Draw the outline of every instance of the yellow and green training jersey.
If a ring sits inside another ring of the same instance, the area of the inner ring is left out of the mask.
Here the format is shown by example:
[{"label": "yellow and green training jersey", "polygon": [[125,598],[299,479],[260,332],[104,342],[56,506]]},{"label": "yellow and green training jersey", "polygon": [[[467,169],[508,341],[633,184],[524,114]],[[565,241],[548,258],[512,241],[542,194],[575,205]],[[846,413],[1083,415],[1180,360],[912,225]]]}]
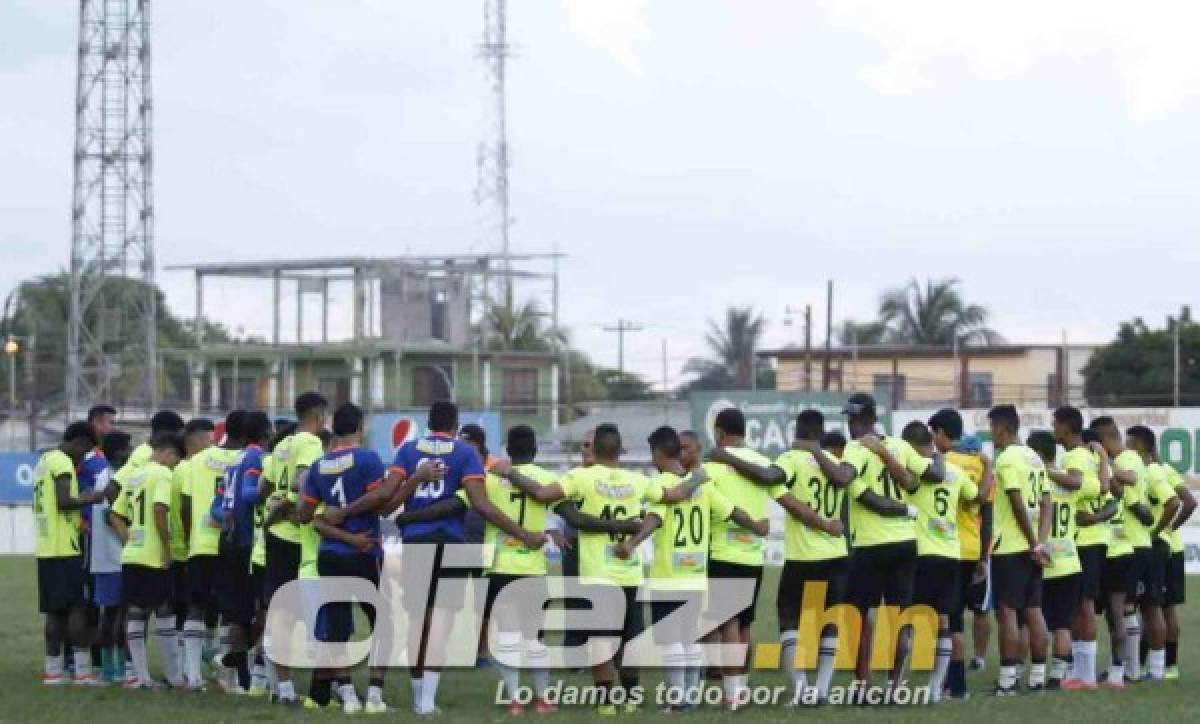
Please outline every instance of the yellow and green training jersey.
[{"label": "yellow and green training jersey", "polygon": [[[268,479],[276,486],[272,497],[282,497],[294,504],[299,500],[303,481],[297,479],[303,470],[309,468],[325,454],[320,438],[310,432],[298,432],[286,438],[277,445],[272,454],[277,462],[275,469],[276,478]],[[303,543],[301,527],[312,528],[311,524],[303,527],[289,521],[282,521],[272,526],[268,532],[283,540],[293,543]]]},{"label": "yellow and green training jersey", "polygon": [[126,462],[113,477],[120,485],[124,485],[128,479],[148,462],[152,456],[153,450],[149,443],[141,443],[135,448]]},{"label": "yellow and green training jersey", "polygon": [[1132,542],[1126,534],[1125,519],[1133,514],[1126,511],[1123,500],[1118,498],[1110,492],[1106,492],[1102,498],[1102,507],[1110,502],[1116,503],[1117,513],[1108,521],[1109,537],[1106,555],[1107,558],[1117,558],[1134,554],[1134,548]]},{"label": "yellow and green training jersey", "polygon": [[[652,537],[653,557],[647,572],[653,590],[671,590],[702,591],[707,589],[707,565],[713,527],[716,522],[728,520],[736,507],[710,481],[698,486],[688,499],[676,504],[659,504],[650,506],[648,511],[660,519],[661,524]],[[684,477],[668,472],[659,474],[654,483],[663,490],[671,489],[682,483]]]},{"label": "yellow and green training jersey", "polygon": [[[863,505],[859,500],[867,491],[904,503],[908,503],[908,496],[891,475],[881,459],[856,440],[849,443],[843,454],[842,463],[851,465],[856,472],[847,489],[850,501],[849,510],[852,544],[856,547],[868,547],[916,540],[916,528],[913,520],[903,516],[896,517],[882,516]],[[925,475],[932,463],[930,459],[922,457],[909,443],[898,437],[885,436],[880,439],[886,448],[906,469],[919,478]]]},{"label": "yellow and green training jersey", "polygon": [[172,470],[150,460],[123,482],[112,511],[128,521],[128,538],[122,552],[121,563],[156,568],[165,568],[164,552],[156,523],[154,511],[156,505],[170,506],[172,493]]},{"label": "yellow and green training jersey", "polygon": [[[788,491],[785,485],[762,486],[744,477],[731,467],[720,463],[704,463],[704,469],[717,491],[747,513],[751,519],[760,520],[767,517],[769,502],[780,497]],[[743,565],[760,566],[764,565],[765,543],[763,537],[738,525],[731,520],[714,520],[711,535],[710,555],[712,560]],[[749,448],[743,447],[731,447],[726,450],[741,459],[764,467],[772,465],[770,459]]]},{"label": "yellow and green training jersey", "polygon": [[1002,555],[1026,552],[1033,549],[1018,523],[1009,493],[1015,491],[1019,494],[1033,530],[1037,531],[1041,492],[1045,484],[1045,466],[1040,457],[1031,449],[1023,445],[1015,444],[1005,448],[995,459],[997,492],[994,507],[995,531],[993,537],[993,553]]},{"label": "yellow and green training jersey", "polygon": [[[1186,487],[1186,483],[1174,466],[1162,462],[1151,465],[1159,471],[1161,476],[1172,489],[1172,494],[1177,495],[1179,489]],[[1169,544],[1172,553],[1181,553],[1185,550],[1181,533],[1172,525],[1168,525],[1159,536]]]},{"label": "yellow and green training jersey", "polygon": [[227,467],[235,463],[240,452],[216,446],[211,446],[192,457],[184,494],[189,496],[191,509],[189,556],[213,556],[219,553],[221,530],[219,526],[214,526],[211,515],[212,504],[218,488],[222,485]]},{"label": "yellow and green training jersey", "polygon": [[[1094,515],[1100,513],[1107,501],[1106,493],[1101,486],[1098,475],[1100,462],[1097,454],[1085,445],[1079,445],[1066,452],[1061,460],[1064,471],[1078,471],[1081,475],[1083,482],[1082,488],[1092,489],[1092,483],[1100,492],[1096,496],[1080,497],[1077,501],[1078,510]],[[1110,538],[1109,527],[1105,522],[1093,525],[1077,526],[1075,545],[1080,548],[1101,545],[1107,546]]]},{"label": "yellow and green training jersey", "polygon": [[[982,555],[982,502],[994,502],[995,490],[993,486],[987,501],[965,502],[959,506],[957,514],[957,524],[960,549],[959,558],[963,561],[979,561]],[[946,461],[962,470],[977,488],[981,487],[985,469],[982,456],[976,453],[967,453],[951,450],[945,454]]]},{"label": "yellow and green training jersey", "polygon": [[182,498],[191,473],[191,458],[180,461],[172,471],[171,484],[171,499],[169,505],[168,522],[169,536],[172,558],[176,562],[187,561],[189,544],[183,527],[182,514]]},{"label": "yellow and green training jersey", "polygon": [[958,513],[963,503],[978,498],[978,487],[962,469],[947,461],[945,465],[945,480],[939,483],[923,482],[909,497],[918,512],[917,529],[918,556],[935,556],[959,560],[961,553],[961,543],[958,527]]},{"label": "yellow and green training jersey", "polygon": [[38,558],[70,557],[80,554],[80,533],[81,517],[79,511],[63,511],[59,509],[56,482],[59,477],[68,476],[70,480],[68,491],[71,497],[78,496],[78,480],[75,464],[67,454],[58,449],[47,451],[39,460],[34,473],[33,510],[36,536],[35,553]]},{"label": "yellow and green training jersey", "polygon": [[[547,574],[547,563],[544,549],[531,550],[519,539],[511,536],[489,521],[486,525],[484,541],[488,573],[519,576],[543,576]],[[545,532],[548,507],[525,495],[507,479],[488,472],[485,479],[485,492],[490,502],[525,530],[536,533]],[[522,464],[514,466],[515,471],[543,486],[554,483],[557,478],[554,474],[534,464]]]},{"label": "yellow and green training jersey", "polygon": [[[790,450],[781,454],[774,464],[786,474],[788,491],[800,502],[811,508],[813,512],[825,519],[840,519],[845,493],[826,478],[813,454],[807,451]],[[832,536],[823,531],[813,529],[788,514],[785,523],[785,558],[790,561],[822,561],[846,557],[848,553],[846,538]],[[838,459],[830,454],[836,463]]]},{"label": "yellow and green training jersey", "polygon": [[1081,507],[1101,499],[1102,491],[1098,477],[1095,473],[1083,476],[1081,487],[1075,491],[1065,488],[1047,479],[1044,491],[1051,498],[1051,523],[1050,534],[1047,544],[1047,553],[1050,559],[1050,565],[1043,569],[1043,578],[1054,579],[1082,572],[1081,563],[1078,555],[1077,536],[1078,529],[1076,516]]},{"label": "yellow and green training jersey", "polygon": [[[644,476],[635,472],[601,465],[573,469],[559,483],[568,499],[575,503],[583,513],[606,520],[625,519],[638,516],[642,511],[643,503],[660,503],[664,494],[661,487]],[[642,561],[636,551],[629,559],[621,559],[615,555],[615,546],[627,536],[616,534],[580,531],[578,542],[581,579],[586,583],[609,583],[624,587],[638,587],[643,581]]]},{"label": "yellow and green training jersey", "polygon": [[[298,572],[298,577],[302,579],[314,579],[319,577],[318,564],[318,559],[321,536],[312,523],[298,526],[300,538],[301,554]],[[324,503],[319,503],[314,510],[314,516],[323,512],[325,508]]]},{"label": "yellow and green training jersey", "polygon": [[[1146,466],[1147,476],[1147,502],[1154,519],[1150,531],[1159,524],[1164,516],[1166,504],[1177,494],[1168,474],[1160,463],[1151,463]],[[1163,531],[1159,534],[1159,538],[1170,544],[1170,538],[1166,534],[1171,528],[1172,521],[1168,521]]]},{"label": "yellow and green training jersey", "polygon": [[1124,532],[1133,548],[1149,548],[1151,544],[1151,528],[1146,527],[1129,508],[1135,504],[1148,505],[1148,473],[1144,462],[1139,453],[1127,448],[1115,458],[1114,467],[1118,470],[1135,472],[1138,480],[1132,485],[1123,486],[1122,505],[1124,509]]}]

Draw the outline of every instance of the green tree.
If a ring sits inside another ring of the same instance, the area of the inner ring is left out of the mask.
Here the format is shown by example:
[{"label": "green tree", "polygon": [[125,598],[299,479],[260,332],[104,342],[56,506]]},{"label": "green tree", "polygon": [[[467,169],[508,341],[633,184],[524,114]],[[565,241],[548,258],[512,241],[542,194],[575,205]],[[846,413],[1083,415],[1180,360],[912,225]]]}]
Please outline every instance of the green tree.
[{"label": "green tree", "polygon": [[751,306],[727,308],[723,325],[711,319],[705,340],[709,350],[709,356],[689,359],[682,371],[693,378],[684,389],[748,389],[755,386],[769,388],[774,386],[773,372],[767,363],[758,359],[756,354],[766,327],[766,319]]},{"label": "green tree", "polygon": [[879,320],[887,329],[882,341],[902,344],[948,346],[954,345],[956,338],[960,344],[994,344],[1002,341],[1001,336],[988,326],[989,313],[983,306],[966,303],[959,292],[960,281],[956,279],[928,280],[922,285],[914,278],[904,286],[887,291],[880,301]]},{"label": "green tree", "polygon": [[1085,395],[1090,405],[1100,406],[1159,406],[1172,404],[1174,389],[1174,336],[1178,324],[1180,341],[1180,401],[1182,405],[1200,405],[1200,326],[1191,321],[1190,308],[1185,307],[1178,318],[1170,317],[1162,329],[1150,329],[1141,318],[1120,324],[1115,341],[1096,351],[1084,369]]},{"label": "green tree", "polygon": [[518,306],[507,304],[494,304],[489,307],[485,321],[487,333],[485,344],[488,349],[536,352],[550,352],[557,351],[565,347],[567,343],[566,335],[562,331],[554,329],[548,322],[549,317],[534,300],[529,300]]},{"label": "green tree", "polygon": [[843,321],[841,327],[837,329],[836,335],[839,345],[848,347],[857,345],[866,346],[883,344],[887,338],[889,330],[884,322],[869,322],[861,323],[848,319]]}]

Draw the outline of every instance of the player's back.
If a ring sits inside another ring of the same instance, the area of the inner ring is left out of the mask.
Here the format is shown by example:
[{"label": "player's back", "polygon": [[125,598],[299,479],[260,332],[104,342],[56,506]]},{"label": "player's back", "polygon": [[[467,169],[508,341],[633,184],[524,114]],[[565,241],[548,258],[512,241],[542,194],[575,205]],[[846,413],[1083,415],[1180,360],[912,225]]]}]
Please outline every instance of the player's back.
[{"label": "player's back", "polygon": [[[916,541],[916,526],[908,517],[882,516],[860,502],[860,497],[867,491],[898,502],[908,503],[907,494],[886,468],[882,459],[855,440],[848,444],[843,454],[842,463],[851,465],[857,472],[846,490],[850,501],[849,514],[853,546],[864,547]],[[885,435],[880,441],[906,468],[920,468],[916,460],[921,456],[903,439]]]},{"label": "player's back", "polygon": [[[308,503],[345,508],[381,485],[386,470],[378,455],[373,451],[358,447],[333,450],[317,461],[310,473],[305,494]],[[377,539],[380,533],[380,518],[375,511],[346,518],[339,527],[350,533],[367,535]],[[323,537],[319,547],[319,551],[340,554],[353,554],[359,552],[346,543]]]},{"label": "player's back", "polygon": [[[443,463],[445,471],[442,479],[422,482],[404,504],[408,510],[418,510],[456,495],[466,481],[472,479],[485,480],[482,460],[471,445],[448,434],[434,432],[419,439],[405,443],[397,452],[393,467],[411,477],[425,461],[437,459]],[[464,515],[459,514],[432,521],[405,524],[400,530],[404,540],[433,540],[443,542],[462,542],[465,536]]]},{"label": "player's back", "polygon": [[[704,464],[704,469],[716,490],[748,514],[752,519],[759,520],[767,517],[770,501],[783,495],[787,489],[785,485],[762,486],[746,478],[729,465],[709,462]],[[740,526],[730,519],[713,521],[711,548],[712,560],[751,566],[762,566],[764,562],[765,545],[762,536]],[[748,447],[730,447],[725,450],[743,460],[765,467],[771,466],[772,460]]]},{"label": "player's back", "polygon": [[[509,535],[491,522],[486,522],[483,542],[490,555],[489,571],[509,575],[545,575],[547,570],[544,549],[531,550],[520,540]],[[533,532],[545,531],[548,515],[548,506],[529,497],[516,488],[508,479],[488,472],[484,489],[488,498],[493,505],[524,529]],[[535,464],[527,463],[514,465],[515,471],[543,486],[556,482],[556,475]]]},{"label": "player's back", "polygon": [[[653,555],[647,574],[654,590],[705,590],[707,583],[707,565],[714,524],[728,519],[736,506],[709,481],[697,487],[689,498],[674,504],[655,504],[648,509],[663,521],[652,537]],[[684,477],[667,471],[655,477],[655,483],[664,490],[671,489],[682,483]]]},{"label": "player's back", "polygon": [[1015,444],[1004,448],[996,459],[997,489],[994,506],[995,531],[993,535],[993,553],[1004,554],[1025,552],[1031,548],[1020,527],[1009,492],[1016,491],[1033,527],[1036,533],[1040,500],[1040,494],[1045,478],[1045,467],[1040,457],[1031,449],[1023,445]]},{"label": "player's back", "polygon": [[[844,498],[844,491],[831,482],[818,465],[812,453],[798,450],[789,450],[779,456],[774,463],[787,475],[787,485],[792,495],[825,519],[840,519]],[[788,561],[820,561],[845,557],[847,553],[846,537],[842,536],[833,536],[821,530],[812,529],[789,514],[785,520],[785,554]]]},{"label": "player's back", "polygon": [[78,483],[75,464],[67,454],[58,449],[52,449],[43,454],[35,468],[33,506],[36,540],[35,552],[38,557],[59,557],[79,554],[78,536],[80,517],[77,511],[60,511],[58,507],[57,479],[63,476],[70,476],[68,492],[73,496],[78,494]]},{"label": "player's back", "polygon": [[918,512],[917,529],[918,554],[922,556],[938,556],[946,558],[958,559],[961,552],[960,532],[958,528],[958,513],[963,501],[974,499],[978,494],[978,487],[963,470],[953,463],[946,461],[944,479],[940,482],[923,482],[909,497]]}]

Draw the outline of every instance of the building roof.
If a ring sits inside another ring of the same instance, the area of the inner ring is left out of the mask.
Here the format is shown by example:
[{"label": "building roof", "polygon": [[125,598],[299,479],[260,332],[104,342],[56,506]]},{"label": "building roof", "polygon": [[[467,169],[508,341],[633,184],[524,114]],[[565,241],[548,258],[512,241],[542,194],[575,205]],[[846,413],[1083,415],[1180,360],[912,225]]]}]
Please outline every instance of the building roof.
[{"label": "building roof", "polygon": [[[931,359],[958,357],[1005,357],[1020,356],[1032,351],[1064,349],[1063,345],[1029,344],[963,345],[955,349],[949,346],[903,345],[884,344],[880,345],[863,345],[856,348],[843,346],[831,348],[829,359],[851,359],[856,356],[860,359],[924,358]],[[813,348],[810,353],[800,347],[786,347],[778,349],[757,351],[758,357],[793,360],[804,359],[809,353],[814,360],[825,359],[824,348]],[[1065,348],[1071,350],[1093,350],[1103,345],[1089,344],[1067,344]]]},{"label": "building roof", "polygon": [[621,432],[624,447],[631,453],[649,453],[647,439],[654,430],[663,425],[670,425],[681,431],[691,425],[690,404],[685,401],[659,401],[593,403],[588,406],[586,415],[560,427],[548,435],[543,442],[543,447],[548,450],[562,449],[580,441],[585,433],[603,423],[616,424]]}]

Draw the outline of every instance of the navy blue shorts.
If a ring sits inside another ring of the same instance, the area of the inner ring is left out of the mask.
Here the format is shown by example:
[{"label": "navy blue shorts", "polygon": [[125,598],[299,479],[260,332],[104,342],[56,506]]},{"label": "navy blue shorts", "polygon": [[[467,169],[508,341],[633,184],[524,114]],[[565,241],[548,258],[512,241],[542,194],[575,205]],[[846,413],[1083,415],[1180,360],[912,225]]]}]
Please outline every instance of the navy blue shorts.
[{"label": "navy blue shorts", "polygon": [[121,606],[122,600],[121,573],[99,573],[93,575],[93,595],[92,602],[98,607],[105,608]]}]

